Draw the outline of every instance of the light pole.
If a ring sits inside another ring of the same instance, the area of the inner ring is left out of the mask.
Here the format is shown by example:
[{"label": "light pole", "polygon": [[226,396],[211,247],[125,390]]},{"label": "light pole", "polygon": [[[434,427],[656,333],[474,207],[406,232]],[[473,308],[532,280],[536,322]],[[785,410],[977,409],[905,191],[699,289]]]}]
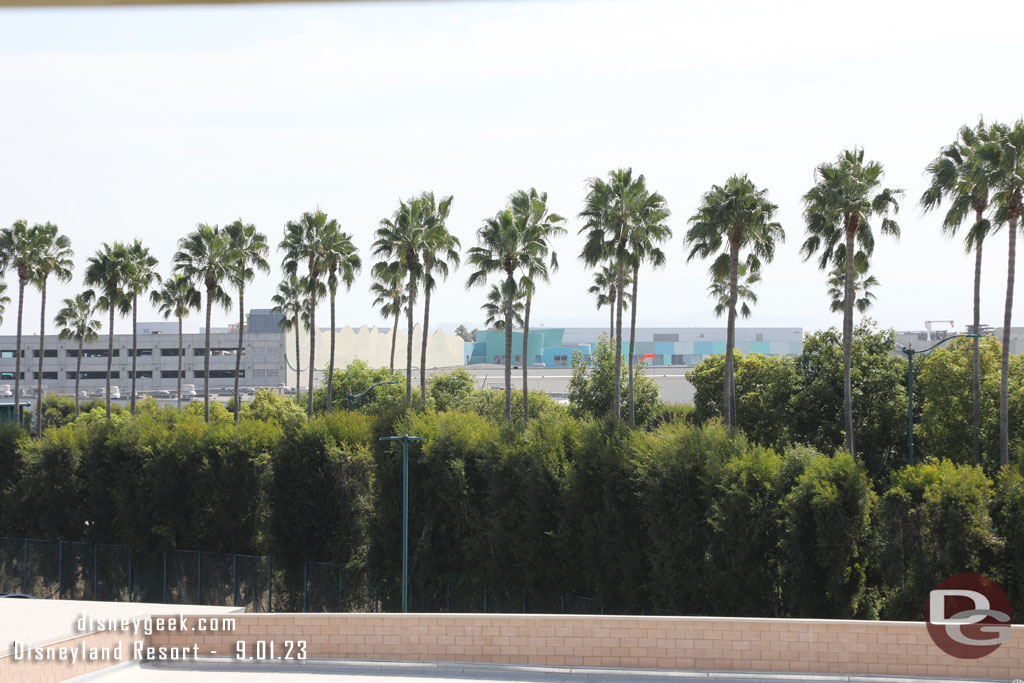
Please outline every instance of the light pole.
[{"label": "light pole", "polygon": [[405,434],[401,436],[381,437],[380,441],[401,441],[403,446],[403,514],[402,537],[402,612],[406,613],[408,609],[407,596],[408,574],[408,451],[410,442],[427,441],[422,437],[416,437]]},{"label": "light pole", "polygon": [[358,394],[350,394],[346,393],[345,396],[347,400],[349,412],[353,409],[353,401],[356,401],[355,406],[358,407],[358,401],[362,399],[362,397],[378,386],[390,384],[398,384],[401,382],[392,380],[394,381],[387,381],[378,383],[373,385],[364,391]]},{"label": "light pole", "polygon": [[922,355],[922,361],[932,351],[943,344],[955,338],[981,338],[981,334],[958,334],[946,337],[924,350],[917,351],[909,347],[902,347],[901,351],[908,357],[908,448],[909,464],[914,465],[914,444],[913,397],[913,385],[915,372],[914,363],[914,355]]}]

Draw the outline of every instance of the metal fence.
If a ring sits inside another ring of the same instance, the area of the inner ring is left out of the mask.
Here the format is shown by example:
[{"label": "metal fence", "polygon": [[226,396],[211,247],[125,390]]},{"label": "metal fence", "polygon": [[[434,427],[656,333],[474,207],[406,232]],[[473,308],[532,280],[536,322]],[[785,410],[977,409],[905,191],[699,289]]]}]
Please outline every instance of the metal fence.
[{"label": "metal fence", "polygon": [[[235,606],[253,612],[291,611],[318,612],[366,612],[399,611],[401,590],[393,583],[382,582],[341,565],[309,561],[302,563],[302,586],[286,590],[283,571],[273,566],[269,557],[182,550],[149,553],[129,546],[37,539],[0,537],[0,593],[22,593],[41,598]],[[580,596],[540,595],[525,591],[500,590],[476,584],[445,584],[429,585],[410,585],[409,610],[419,612],[453,612],[603,614],[606,606],[599,600]]]}]

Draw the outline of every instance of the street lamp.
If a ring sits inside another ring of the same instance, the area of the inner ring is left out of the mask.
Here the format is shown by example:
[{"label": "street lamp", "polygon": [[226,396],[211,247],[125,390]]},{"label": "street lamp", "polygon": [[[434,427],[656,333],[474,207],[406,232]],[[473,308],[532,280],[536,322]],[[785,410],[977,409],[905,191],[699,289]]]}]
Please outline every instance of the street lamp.
[{"label": "street lamp", "polygon": [[389,384],[399,384],[399,381],[385,381],[373,385],[364,391],[358,394],[345,394],[348,404],[348,409],[350,412],[353,408],[353,400],[356,400],[355,406],[358,407],[358,401],[362,399],[362,397],[378,386]]},{"label": "street lamp", "polygon": [[416,437],[405,434],[401,436],[381,437],[380,441],[401,441],[403,446],[403,494],[402,559],[402,612],[407,613],[408,559],[408,452],[410,442],[427,441],[422,437]]},{"label": "street lamp", "polygon": [[913,404],[913,385],[915,369],[914,364],[914,355],[922,356],[921,362],[936,348],[949,341],[956,338],[981,338],[981,334],[959,334],[948,336],[924,350],[917,351],[909,347],[901,347],[901,351],[908,357],[908,452],[910,465],[914,465],[914,437]]}]

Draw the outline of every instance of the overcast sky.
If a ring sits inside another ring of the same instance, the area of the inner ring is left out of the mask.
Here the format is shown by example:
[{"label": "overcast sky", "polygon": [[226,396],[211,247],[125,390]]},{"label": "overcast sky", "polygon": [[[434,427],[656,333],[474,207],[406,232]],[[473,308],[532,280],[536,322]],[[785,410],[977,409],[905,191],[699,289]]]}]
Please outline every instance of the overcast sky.
[{"label": "overcast sky", "polygon": [[[1009,122],[1024,114],[1021,74],[1024,2],[685,2],[681,1],[539,2],[402,2],[111,9],[0,10],[0,223],[55,221],[72,240],[78,266],[72,283],[50,287],[49,310],[80,289],[85,260],[103,241],[143,239],[168,273],[176,241],[200,222],[252,221],[277,244],[285,222],[319,206],[353,234],[367,266],[350,293],[340,297],[339,324],[382,324],[368,294],[373,230],[402,198],[427,189],[454,196],[450,227],[468,248],[482,219],[500,210],[509,192],[532,186],[548,192],[551,209],[568,216],[570,235],[556,244],[562,268],[534,300],[534,320],[551,326],[607,323],[586,291],[592,277],[579,261],[578,217],[587,178],[629,165],[667,198],[672,214],[667,268],[641,273],[638,321],[641,325],[722,326],[707,295],[707,264],[685,261],[683,235],[703,191],[745,171],[775,201],[788,239],[765,271],[753,316],[744,325],[822,328],[842,322],[828,307],[823,274],[798,256],[804,233],[800,197],[812,184],[814,167],[856,144],[886,167],[886,184],[908,192],[900,212],[901,240],[878,239],[873,269],[881,283],[872,316],[885,326],[921,330],[925,320],[953,319],[959,329],[971,318],[973,260],[938,231],[940,215],[919,212],[924,167],[963,125],[984,117]],[[480,324],[484,288],[466,291],[463,267],[433,297],[431,321]],[[986,243],[981,322],[1001,326],[1006,274],[1006,237],[1003,231]],[[247,308],[268,306],[281,271],[274,253],[274,271],[247,290]],[[38,293],[26,296],[25,331],[39,331]],[[15,333],[16,298],[0,330]],[[237,313],[216,312],[215,325],[237,318]],[[157,319],[146,303],[139,319]]]}]

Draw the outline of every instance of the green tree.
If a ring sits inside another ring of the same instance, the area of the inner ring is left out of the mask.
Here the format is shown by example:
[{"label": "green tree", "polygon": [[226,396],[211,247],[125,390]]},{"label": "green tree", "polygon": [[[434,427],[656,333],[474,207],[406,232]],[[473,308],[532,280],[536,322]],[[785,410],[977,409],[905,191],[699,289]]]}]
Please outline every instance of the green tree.
[{"label": "green tree", "polygon": [[295,347],[296,397],[297,401],[301,406],[300,329],[303,311],[308,308],[306,288],[294,274],[284,278],[278,285],[277,293],[271,299],[274,304],[273,311],[281,314],[280,327],[286,333],[294,328],[295,334]]},{"label": "green tree", "polygon": [[846,269],[843,333],[843,393],[846,448],[856,458],[852,380],[853,309],[855,298],[854,287],[857,262],[864,268],[873,251],[875,242],[871,219],[876,216],[881,218],[880,233],[899,237],[899,225],[887,215],[898,212],[898,200],[903,191],[880,187],[883,171],[882,165],[871,160],[865,163],[863,148],[843,151],[834,163],[823,163],[815,169],[816,184],[804,196],[804,216],[807,228],[807,237],[801,248],[805,260],[818,254],[818,264],[822,271],[841,266]]},{"label": "green tree", "polygon": [[[593,355],[588,358],[576,350],[571,357],[572,374],[568,386],[568,399],[574,415],[600,418],[613,412],[616,346],[602,334],[595,345]],[[635,412],[637,424],[645,425],[656,415],[660,402],[656,383],[644,374],[642,365],[634,378]],[[624,388],[625,379],[620,373],[618,377],[620,395]]]},{"label": "green tree", "polygon": [[[325,231],[323,239],[325,264],[330,304],[330,315],[331,337],[327,377],[333,377],[335,365],[336,308],[337,292],[339,285],[344,285],[346,292],[350,289],[362,266],[358,251],[354,245],[350,234],[333,229]],[[332,382],[327,381],[327,412],[333,410]]]},{"label": "green tree", "polygon": [[481,308],[485,315],[484,325],[499,331],[505,331],[505,316],[511,305],[513,325],[522,326],[524,310],[523,293],[517,290],[515,299],[510,303],[506,297],[502,285],[492,284],[485,301]]},{"label": "green tree", "polygon": [[6,309],[10,302],[10,297],[6,295],[7,289],[7,284],[0,281],[0,324],[2,324]]},{"label": "green tree", "polygon": [[729,291],[724,386],[724,415],[726,426],[736,428],[734,359],[736,310],[739,293],[739,271],[742,264],[749,276],[760,275],[762,262],[771,262],[774,256],[776,243],[784,241],[785,235],[781,225],[773,220],[778,207],[767,198],[767,189],[760,189],[745,175],[731,176],[723,186],[715,185],[703,195],[701,204],[697,211],[689,220],[691,226],[686,235],[686,243],[689,247],[688,262],[696,257],[713,260],[709,270],[713,282],[728,279]]},{"label": "green tree", "polygon": [[[599,178],[590,178],[587,182],[588,191],[583,209],[578,216],[585,221],[579,233],[587,235],[580,257],[590,268],[609,260],[615,267],[616,292],[624,293],[626,272],[631,269],[633,231],[642,231],[653,210],[667,211],[662,197],[657,193],[649,193],[643,174],[633,177],[632,168],[610,171],[607,182]],[[610,413],[619,420],[621,412],[621,350],[623,345],[622,326],[623,296],[616,299],[615,329],[613,338],[620,351],[614,357],[613,395]]]},{"label": "green tree", "polygon": [[127,247],[121,241],[112,244],[104,243],[96,253],[88,259],[84,280],[86,286],[96,288],[99,294],[94,294],[98,309],[108,312],[108,346],[105,385],[106,419],[111,420],[111,410],[110,381],[112,372],[114,325],[115,313],[126,314],[131,311],[131,299],[125,292],[129,280],[130,257]]},{"label": "green tree", "polygon": [[992,513],[994,524],[1003,541],[999,559],[1002,584],[1010,597],[1014,614],[1024,610],[1024,475],[1018,462],[1016,466],[1001,468],[995,479],[995,496]]},{"label": "green tree", "polygon": [[[870,290],[879,285],[877,278],[867,272],[868,264],[866,260],[859,263],[855,262],[854,301],[854,308],[861,314],[865,313],[873,305],[876,295]],[[827,281],[828,287],[828,295],[831,299],[830,310],[834,312],[841,312],[845,310],[845,267],[841,265],[832,270]]]},{"label": "green tree", "polygon": [[234,265],[238,260],[238,256],[228,234],[216,225],[199,224],[196,229],[178,242],[178,251],[174,254],[175,270],[195,286],[200,284],[205,291],[206,305],[206,319],[204,353],[204,420],[210,423],[210,345],[212,307],[216,303],[229,311],[231,299],[224,286],[231,281]]},{"label": "green tree", "polygon": [[[748,274],[746,264],[740,264],[737,274],[736,302],[739,306],[737,313],[744,318],[748,318],[752,312],[750,305],[757,303],[758,298],[752,287],[760,282],[761,277],[759,272],[752,272]],[[714,309],[715,314],[719,317],[729,310],[729,304],[731,288],[728,277],[714,279],[708,289],[710,295],[716,302]]]},{"label": "green tree", "polygon": [[94,318],[97,308],[92,290],[87,290],[63,301],[64,306],[58,312],[55,318],[55,322],[59,329],[58,334],[58,339],[76,341],[78,345],[76,356],[75,387],[75,409],[74,414],[76,419],[79,414],[81,362],[84,342],[96,341],[102,323]]},{"label": "green tree", "polygon": [[518,225],[522,226],[524,249],[538,256],[521,275],[520,284],[524,296],[522,369],[523,373],[523,399],[524,427],[528,425],[529,411],[528,371],[531,364],[529,353],[529,326],[532,298],[540,281],[549,282],[549,272],[558,269],[557,255],[550,243],[554,237],[564,235],[566,231],[563,226],[566,219],[549,211],[546,194],[531,187],[529,191],[519,190],[509,197],[509,203]]},{"label": "green tree", "polygon": [[427,348],[430,334],[429,327],[430,299],[438,279],[443,280],[447,279],[450,270],[458,267],[460,260],[459,250],[461,246],[459,239],[449,232],[446,225],[452,200],[452,195],[442,197],[438,202],[432,192],[423,192],[420,198],[426,218],[421,255],[424,302],[424,313],[421,344],[420,375],[420,389],[423,408],[427,405],[426,373],[427,363]]},{"label": "green tree", "polygon": [[[593,273],[594,284],[587,290],[596,297],[596,307],[599,311],[604,305],[609,307],[610,322],[608,335],[610,339],[614,338],[615,320],[618,299],[616,277],[616,270],[613,264],[604,263]],[[628,309],[631,299],[629,288],[632,283],[628,273],[624,277],[624,283],[627,289],[624,293],[623,309]]]},{"label": "green tree", "polygon": [[401,312],[407,303],[407,297],[402,284],[402,275],[400,264],[393,262],[380,262],[375,264],[372,270],[374,281],[371,285],[370,291],[375,297],[373,304],[384,319],[393,319],[391,334],[391,346],[389,370],[394,373],[395,352]]},{"label": "green tree", "polygon": [[[340,397],[353,396],[366,392],[371,386],[385,382],[393,382],[400,383],[401,375],[393,372],[386,368],[372,368],[360,359],[355,359],[342,368],[334,371],[332,393]],[[398,384],[382,384],[363,396],[353,408],[363,413],[380,416],[400,405],[403,392]],[[326,406],[326,388],[322,391],[318,390],[316,398],[317,407]]]},{"label": "green tree", "polygon": [[132,358],[130,411],[134,414],[136,407],[137,365],[138,348],[137,343],[137,324],[138,302],[139,295],[149,291],[154,284],[159,284],[161,278],[155,269],[159,262],[137,238],[132,244],[127,246],[128,257],[125,295],[129,297],[132,315]]},{"label": "green tree", "polygon": [[60,234],[57,226],[51,223],[34,226],[38,232],[40,249],[37,255],[36,268],[32,278],[34,284],[39,288],[41,296],[40,315],[39,359],[37,381],[37,438],[42,436],[43,367],[45,354],[46,301],[47,282],[50,274],[62,282],[71,281],[74,264],[70,240],[67,236]]},{"label": "green tree", "polygon": [[202,304],[202,298],[200,293],[188,278],[178,272],[162,281],[160,288],[150,292],[150,301],[165,319],[173,317],[177,319],[178,323],[177,368],[177,387],[176,391],[177,407],[180,411],[182,402],[181,388],[183,372],[182,367],[184,351],[183,336],[183,319],[192,311],[200,311]]},{"label": "green tree", "polygon": [[1008,249],[1007,287],[1004,309],[999,410],[1000,418],[1000,461],[1003,466],[1009,463],[1009,403],[1008,384],[1009,380],[1011,328],[1015,267],[1016,233],[1022,226],[1020,220],[1024,204],[1024,119],[1020,119],[1012,127],[997,123],[992,126],[989,138],[979,149],[983,164],[987,166],[994,210],[992,220],[995,230],[1007,225]]},{"label": "green tree", "polygon": [[474,392],[474,378],[464,368],[457,368],[449,372],[435,375],[430,380],[428,389],[430,396],[433,401],[435,410],[442,412],[453,409]]},{"label": "green tree", "polygon": [[241,401],[239,391],[239,384],[241,369],[241,360],[244,349],[245,319],[244,294],[246,285],[254,279],[257,271],[270,274],[270,266],[266,258],[269,252],[266,235],[258,231],[253,224],[246,224],[240,219],[224,227],[224,231],[237,257],[232,269],[231,280],[238,291],[238,307],[239,313],[238,334],[239,334],[234,381],[234,421],[238,422]]}]

